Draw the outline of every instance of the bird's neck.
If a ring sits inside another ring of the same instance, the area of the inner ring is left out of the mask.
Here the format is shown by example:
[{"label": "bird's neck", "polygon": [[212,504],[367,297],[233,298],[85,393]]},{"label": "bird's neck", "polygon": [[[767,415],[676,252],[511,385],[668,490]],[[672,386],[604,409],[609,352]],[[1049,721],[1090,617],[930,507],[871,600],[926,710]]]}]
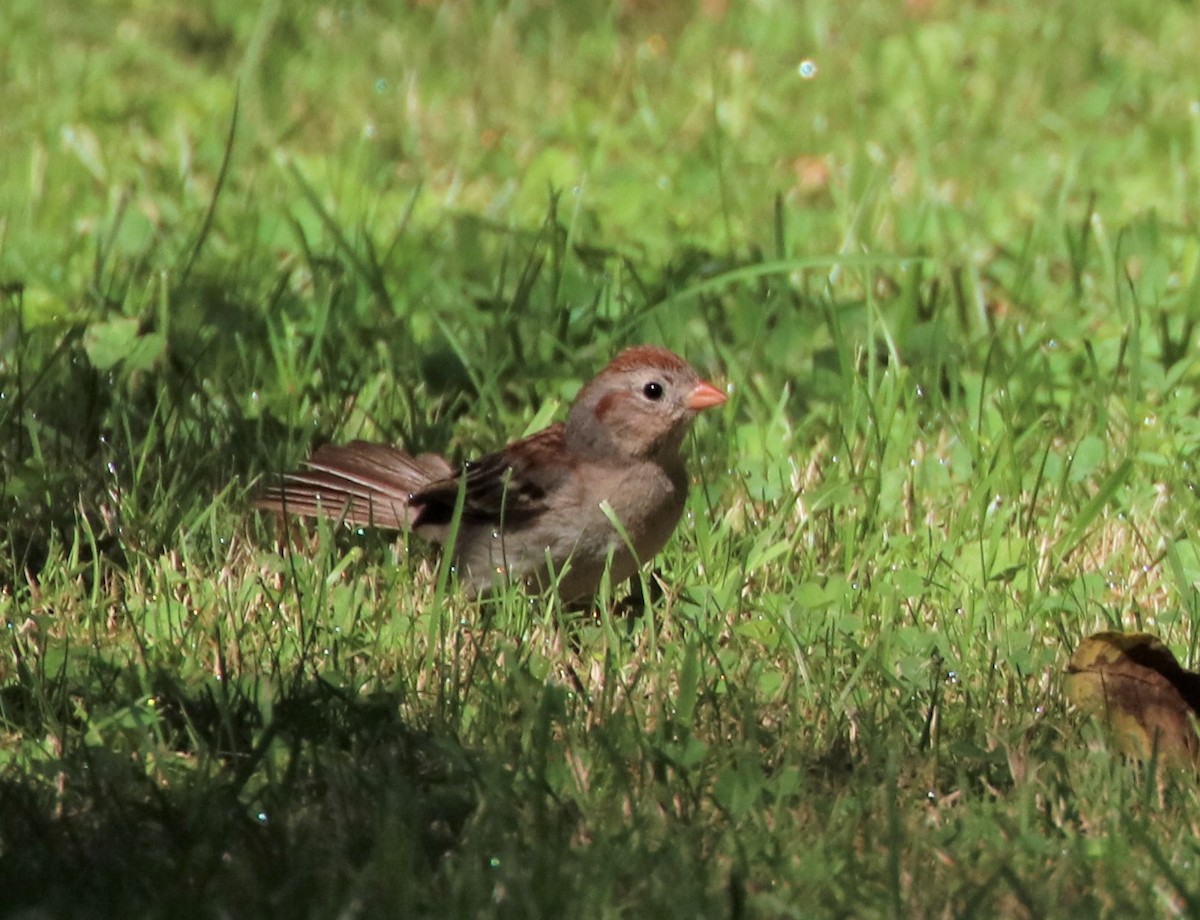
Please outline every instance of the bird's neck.
[{"label": "bird's neck", "polygon": [[565,432],[566,447],[573,453],[582,458],[617,464],[627,464],[641,462],[655,462],[666,468],[683,463],[680,456],[681,439],[670,434],[656,439],[638,438],[636,432],[615,428],[609,425],[585,424],[571,415],[567,420]]}]

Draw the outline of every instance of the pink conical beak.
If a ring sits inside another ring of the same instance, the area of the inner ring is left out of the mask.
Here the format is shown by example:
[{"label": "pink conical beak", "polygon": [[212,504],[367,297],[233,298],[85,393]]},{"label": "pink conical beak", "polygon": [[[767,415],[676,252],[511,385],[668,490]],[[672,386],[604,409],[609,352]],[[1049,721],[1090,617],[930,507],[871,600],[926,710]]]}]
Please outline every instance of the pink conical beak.
[{"label": "pink conical beak", "polygon": [[687,408],[698,411],[707,408],[718,406],[726,402],[727,398],[726,394],[707,382],[700,382],[689,395],[686,404]]}]

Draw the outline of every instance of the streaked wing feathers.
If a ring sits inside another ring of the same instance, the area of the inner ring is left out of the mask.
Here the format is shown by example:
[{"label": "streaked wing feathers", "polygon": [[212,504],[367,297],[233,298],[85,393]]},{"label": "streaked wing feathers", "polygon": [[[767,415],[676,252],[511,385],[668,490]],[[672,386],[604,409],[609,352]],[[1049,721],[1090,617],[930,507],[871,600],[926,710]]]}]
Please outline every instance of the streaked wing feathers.
[{"label": "streaked wing feathers", "polygon": [[[564,425],[557,424],[466,465],[463,519],[515,528],[537,517],[546,510],[550,495],[569,474]],[[428,485],[411,496],[412,507],[420,510],[415,516],[413,526],[448,524],[452,518],[460,487],[460,477],[456,475]]]}]

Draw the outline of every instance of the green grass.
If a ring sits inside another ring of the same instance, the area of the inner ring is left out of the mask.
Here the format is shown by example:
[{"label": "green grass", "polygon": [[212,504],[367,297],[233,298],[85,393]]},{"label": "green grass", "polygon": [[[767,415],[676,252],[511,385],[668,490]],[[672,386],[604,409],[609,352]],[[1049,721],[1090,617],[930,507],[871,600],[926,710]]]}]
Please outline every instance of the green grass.
[{"label": "green grass", "polygon": [[[0,915],[25,916],[700,916],[711,917],[1146,916],[1200,913],[1197,777],[1120,760],[1063,698],[1060,674],[1077,641],[1102,627],[1152,630],[1190,667],[1200,660],[1200,541],[1193,539],[1200,383],[1192,330],[1200,310],[1200,81],[1194,63],[1200,25],[1188,3],[1061,3],[1035,8],[950,3],[432,3],[333,5],[16,2],[0,10],[5,115],[0,126]],[[293,465],[319,440],[370,436],[470,457],[561,415],[577,387],[624,344],[667,344],[733,389],[729,407],[703,417],[688,447],[695,482],[687,516],[659,563],[650,612],[623,617],[617,588],[590,619],[512,595],[474,606],[448,583],[428,547],[323,525],[291,532],[248,509],[255,479]]]}]

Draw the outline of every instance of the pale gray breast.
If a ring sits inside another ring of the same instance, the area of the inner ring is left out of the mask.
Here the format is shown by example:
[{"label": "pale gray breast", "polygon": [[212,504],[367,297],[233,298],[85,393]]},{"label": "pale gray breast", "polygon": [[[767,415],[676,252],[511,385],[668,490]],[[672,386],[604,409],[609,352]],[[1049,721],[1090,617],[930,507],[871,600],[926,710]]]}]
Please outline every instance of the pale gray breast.
[{"label": "pale gray breast", "polygon": [[[462,535],[455,555],[461,577],[469,580],[477,592],[506,579],[523,580],[545,585],[548,555],[556,572],[568,571],[559,586],[564,599],[576,599],[595,592],[610,554],[612,558],[611,578],[615,584],[634,575],[638,567],[653,558],[666,544],[680,519],[686,499],[687,477],[681,462],[666,468],[653,462],[611,471],[611,483],[601,491],[610,511],[606,513],[594,494],[587,497],[579,490],[564,490],[545,513],[517,528],[485,530],[476,526]],[[636,558],[608,515],[615,516],[633,542]]]}]

